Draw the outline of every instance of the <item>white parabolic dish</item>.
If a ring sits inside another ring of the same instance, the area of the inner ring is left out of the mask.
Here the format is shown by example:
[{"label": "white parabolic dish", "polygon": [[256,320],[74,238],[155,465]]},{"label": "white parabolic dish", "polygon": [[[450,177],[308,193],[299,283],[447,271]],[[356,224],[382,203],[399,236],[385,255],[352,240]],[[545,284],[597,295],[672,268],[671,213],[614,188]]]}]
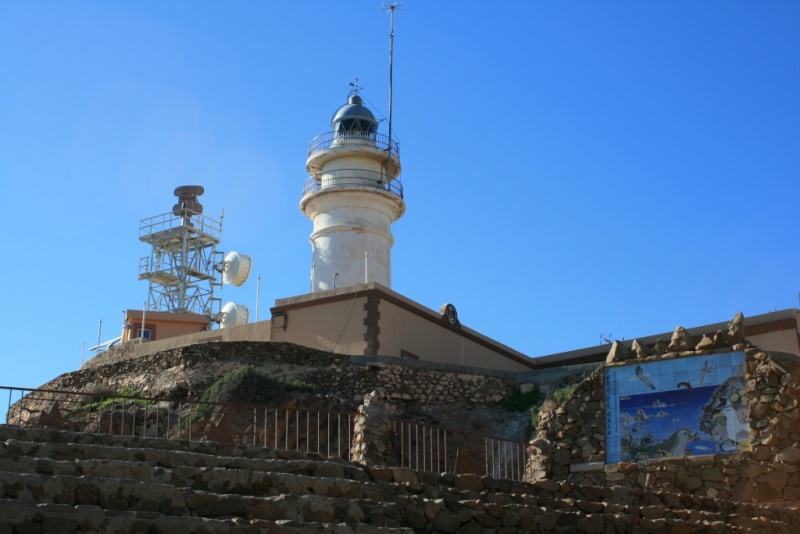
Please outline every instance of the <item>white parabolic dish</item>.
[{"label": "white parabolic dish", "polygon": [[229,328],[235,326],[247,324],[249,317],[249,309],[245,305],[228,302],[221,308],[220,328]]},{"label": "white parabolic dish", "polygon": [[250,273],[252,264],[250,256],[233,251],[225,256],[223,265],[222,280],[224,284],[231,284],[237,287],[241,286],[247,279]]}]

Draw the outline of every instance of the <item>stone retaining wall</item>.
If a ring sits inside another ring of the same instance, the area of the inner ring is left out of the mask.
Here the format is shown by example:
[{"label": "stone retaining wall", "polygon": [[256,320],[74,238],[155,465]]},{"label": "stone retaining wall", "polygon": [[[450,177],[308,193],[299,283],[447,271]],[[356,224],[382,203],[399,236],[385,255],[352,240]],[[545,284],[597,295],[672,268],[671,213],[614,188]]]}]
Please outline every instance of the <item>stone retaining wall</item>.
[{"label": "stone retaining wall", "polygon": [[316,350],[288,343],[262,342],[228,342],[202,344],[178,348],[133,359],[125,357],[124,351],[96,357],[100,359],[78,371],[65,374],[46,384],[42,388],[84,391],[94,388],[106,388],[110,391],[119,391],[126,387],[148,395],[172,398],[198,397],[202,391],[227,372],[245,364],[261,367],[271,372],[308,383],[320,393],[360,404],[364,395],[379,388],[384,389],[390,402],[413,402],[424,405],[460,404],[467,406],[498,403],[512,392],[519,384],[510,377],[486,376],[475,373],[441,371],[388,363],[355,363],[349,356]]},{"label": "stone retaining wall", "polygon": [[737,503],[730,500],[632,488],[579,486],[565,481],[541,481],[529,484],[480,476],[420,472],[405,468],[367,467],[317,455],[249,447],[125,436],[106,436],[41,429],[24,429],[0,425],[0,532],[173,532],[198,533],[257,532],[336,532],[340,533],[419,532],[469,533],[473,532],[634,533],[646,531],[678,533],[747,531],[757,533],[796,532],[800,526],[798,511],[782,507]]},{"label": "stone retaining wall", "polygon": [[[652,356],[647,355],[639,359],[676,358],[743,350],[746,358],[746,394],[749,405],[750,435],[750,450],[728,454],[652,459],[636,462],[606,463],[606,415],[605,368],[600,368],[578,386],[562,406],[545,405],[540,416],[540,430],[536,439],[530,443],[526,479],[530,481],[548,479],[578,484],[678,491],[704,497],[731,499],[744,502],[800,501],[800,358],[794,355],[768,354],[757,348],[738,343],[732,346],[714,349],[706,347]],[[625,359],[637,357],[631,353]]]}]

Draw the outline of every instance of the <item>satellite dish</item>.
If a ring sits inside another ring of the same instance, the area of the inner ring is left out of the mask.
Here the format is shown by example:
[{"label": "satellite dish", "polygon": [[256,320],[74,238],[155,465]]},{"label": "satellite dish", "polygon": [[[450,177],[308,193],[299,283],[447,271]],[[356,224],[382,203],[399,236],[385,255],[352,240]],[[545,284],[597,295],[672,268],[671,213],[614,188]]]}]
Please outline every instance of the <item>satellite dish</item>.
[{"label": "satellite dish", "polygon": [[223,284],[231,284],[238,287],[245,283],[250,273],[252,264],[250,256],[242,254],[232,251],[225,256],[223,264],[222,277]]},{"label": "satellite dish", "polygon": [[249,317],[249,309],[244,305],[227,302],[221,310],[219,323],[221,329],[247,324]]}]

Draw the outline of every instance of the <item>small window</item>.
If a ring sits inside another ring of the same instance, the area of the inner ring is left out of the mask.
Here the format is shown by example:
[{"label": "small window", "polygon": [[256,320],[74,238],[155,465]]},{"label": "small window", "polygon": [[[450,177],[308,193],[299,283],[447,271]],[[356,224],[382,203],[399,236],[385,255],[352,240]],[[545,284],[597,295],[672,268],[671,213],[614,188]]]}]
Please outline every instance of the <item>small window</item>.
[{"label": "small window", "polygon": [[142,330],[143,329],[138,329],[137,332],[137,338],[143,338],[149,340],[151,339],[151,331],[150,329],[146,329]]}]

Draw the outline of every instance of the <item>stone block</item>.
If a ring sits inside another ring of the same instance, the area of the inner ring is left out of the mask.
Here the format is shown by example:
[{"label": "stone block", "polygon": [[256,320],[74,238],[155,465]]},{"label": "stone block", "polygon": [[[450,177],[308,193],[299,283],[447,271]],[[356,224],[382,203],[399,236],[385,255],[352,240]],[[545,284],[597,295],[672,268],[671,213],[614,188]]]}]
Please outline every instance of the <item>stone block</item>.
[{"label": "stone block", "polygon": [[459,516],[453,513],[443,510],[436,517],[433,522],[434,528],[442,532],[449,533],[455,533],[461,525],[461,521]]}]

